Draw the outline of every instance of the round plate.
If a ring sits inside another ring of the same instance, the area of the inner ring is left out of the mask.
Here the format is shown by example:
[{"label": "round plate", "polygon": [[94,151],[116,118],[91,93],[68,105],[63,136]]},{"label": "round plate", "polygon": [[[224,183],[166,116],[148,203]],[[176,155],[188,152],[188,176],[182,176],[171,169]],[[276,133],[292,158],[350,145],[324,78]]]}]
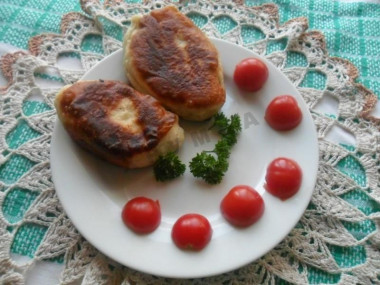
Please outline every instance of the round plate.
[{"label": "round plate", "polygon": [[[240,115],[243,127],[237,143],[232,150],[229,169],[221,183],[213,186],[193,177],[188,167],[184,176],[167,183],[156,182],[151,167],[138,170],[126,170],[111,165],[80,149],[70,138],[59,121],[56,122],[51,145],[51,160],[52,174],[58,196],[67,214],[82,235],[101,252],[120,263],[140,271],[161,276],[183,278],[203,277],[222,273],[238,268],[260,257],[277,245],[295,225],[302,215],[310,200],[315,185],[318,163],[318,149],[316,131],[310,114],[303,100],[297,90],[285,76],[267,60],[242,47],[220,40],[212,39],[219,51],[224,70],[227,99],[222,111],[228,116],[236,113]],[[262,196],[265,202],[265,212],[261,219],[252,226],[242,229],[231,226],[222,217],[219,208],[220,203],[225,194],[234,186],[240,184],[246,184],[255,188]],[[303,171],[303,182],[298,193],[286,201],[282,201],[266,192],[263,186],[267,167],[272,160],[281,156],[291,158],[298,162]],[[199,252],[184,251],[177,248],[171,240],[171,228],[178,217],[190,212],[204,214],[209,220],[213,229],[212,240],[206,248]],[[124,225],[121,218],[122,207],[130,199],[137,196],[145,196],[159,200],[162,212],[162,223],[156,231],[147,235],[137,235]],[[303,120],[296,129],[286,132],[277,132],[270,128],[264,120],[265,110],[271,99],[280,94],[291,94],[296,98],[303,113]],[[255,93],[245,93],[238,90],[233,81],[233,72],[237,63],[248,57],[260,57],[269,67],[269,79],[261,90]],[[208,123],[192,123],[180,121],[185,131],[185,141],[179,152],[180,159],[187,164],[197,152],[212,149],[218,137],[208,129]],[[123,57],[121,49],[106,58],[84,75],[83,80],[98,79],[109,79],[126,81],[122,65]]]}]

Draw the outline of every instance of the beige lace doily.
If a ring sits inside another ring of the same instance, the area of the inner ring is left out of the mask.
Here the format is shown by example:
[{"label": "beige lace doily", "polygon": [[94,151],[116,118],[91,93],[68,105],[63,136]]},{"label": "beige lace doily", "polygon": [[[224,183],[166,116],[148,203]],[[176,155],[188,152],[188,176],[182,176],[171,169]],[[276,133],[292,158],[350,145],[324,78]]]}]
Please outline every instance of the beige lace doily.
[{"label": "beige lace doily", "polygon": [[[308,31],[307,18],[297,18],[280,25],[277,7],[271,4],[255,7],[246,7],[240,2],[195,0],[177,4],[183,13],[196,15],[205,21],[202,28],[208,35],[245,46],[264,56],[270,43],[286,39],[286,48],[266,55],[298,88],[311,111],[318,131],[320,154],[319,174],[312,201],[298,225],[276,248],[257,261],[232,272],[217,276],[193,280],[174,280],[156,277],[141,273],[112,262],[83,239],[66,216],[55,193],[49,166],[49,149],[55,115],[53,100],[59,88],[37,85],[36,72],[44,72],[58,75],[65,84],[73,83],[102,58],[121,48],[120,38],[111,36],[113,30],[122,34],[126,31],[131,15],[138,13],[144,13],[171,3],[167,1],[142,4],[129,4],[116,0],[108,0],[102,5],[96,0],[81,0],[83,10],[87,15],[72,12],[63,17],[61,26],[62,34],[42,34],[31,39],[29,51],[10,54],[2,58],[1,68],[9,83],[0,93],[0,149],[4,150],[0,156],[1,163],[8,160],[11,155],[20,155],[33,162],[33,166],[16,182],[10,184],[0,183],[0,206],[4,203],[7,194],[16,187],[36,191],[39,195],[19,222],[11,224],[0,210],[0,284],[23,284],[27,272],[39,261],[64,256],[64,269],[61,276],[61,284],[66,284],[83,279],[82,284],[232,284],[264,284],[285,283],[308,284],[312,270],[325,274],[338,275],[339,284],[379,284],[380,268],[380,212],[364,213],[340,197],[352,191],[362,192],[376,202],[380,203],[379,158],[379,120],[369,115],[376,104],[376,96],[355,81],[358,75],[357,69],[346,60],[329,57],[323,35],[316,31]],[[47,231],[30,261],[21,265],[14,261],[10,252],[18,228],[26,224],[35,224],[47,227]],[[358,265],[348,268],[336,263],[331,245],[342,247],[362,246],[365,252],[364,261]],[[22,120],[41,135],[15,149],[9,147],[6,141],[7,134],[18,124]],[[338,161],[353,156],[363,167],[366,179],[363,184],[337,170]],[[357,145],[353,151],[328,140],[327,135],[334,128],[343,129],[354,136]],[[49,106],[51,110],[27,116],[23,112],[23,103],[31,96],[37,97]],[[81,43],[88,34],[101,36],[104,54],[85,52],[81,49]],[[326,79],[325,88],[319,89],[299,86],[310,70],[324,74]],[[373,231],[360,239],[345,227],[346,222],[357,223],[371,221],[375,227]],[[70,69],[58,64],[60,56],[69,52],[80,55],[81,69]],[[329,116],[318,110],[318,104],[326,97],[334,98],[338,103],[337,116]],[[241,34],[242,28],[247,26],[260,30],[265,37],[251,43],[245,42]],[[298,53],[305,56],[307,63],[304,67],[287,67],[286,63],[290,53]],[[215,22],[221,17],[227,17],[237,24],[226,32]]]}]

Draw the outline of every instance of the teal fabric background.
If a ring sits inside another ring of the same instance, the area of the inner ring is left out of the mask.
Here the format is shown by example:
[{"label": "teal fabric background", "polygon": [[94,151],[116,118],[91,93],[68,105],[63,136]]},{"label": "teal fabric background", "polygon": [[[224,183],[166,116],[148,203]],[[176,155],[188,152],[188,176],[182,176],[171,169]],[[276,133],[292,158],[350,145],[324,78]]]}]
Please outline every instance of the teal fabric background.
[{"label": "teal fabric background", "polygon": [[[359,81],[372,90],[379,96],[380,92],[380,60],[378,56],[380,49],[380,4],[359,2],[344,2],[324,0],[280,0],[270,1],[246,0],[246,5],[251,6],[272,2],[278,5],[280,12],[280,24],[293,18],[304,16],[309,19],[309,29],[315,29],[323,32],[327,41],[327,45],[330,55],[346,58],[359,68],[360,72]],[[81,11],[79,1],[75,0],[0,0],[0,42],[8,43],[23,49],[27,49],[29,37],[47,32],[60,33],[60,20],[62,15],[71,11]],[[232,23],[220,23],[227,26],[221,28],[229,29]],[[137,0],[133,1],[129,0],[124,2],[140,2]],[[255,35],[251,35],[253,40]]]}]

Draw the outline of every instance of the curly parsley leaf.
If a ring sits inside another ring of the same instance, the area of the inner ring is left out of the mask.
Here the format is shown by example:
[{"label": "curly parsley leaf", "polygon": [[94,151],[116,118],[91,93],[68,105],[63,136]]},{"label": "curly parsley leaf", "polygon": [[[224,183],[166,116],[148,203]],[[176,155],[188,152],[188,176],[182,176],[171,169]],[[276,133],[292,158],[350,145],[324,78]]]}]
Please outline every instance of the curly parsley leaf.
[{"label": "curly parsley leaf", "polygon": [[157,181],[164,181],[171,180],[180,176],[183,175],[186,169],[186,165],[182,163],[177,155],[173,152],[170,152],[166,154],[167,155],[160,156],[156,162],[153,167],[154,174]]},{"label": "curly parsley leaf", "polygon": [[219,113],[214,116],[214,125],[210,128],[215,128],[222,137],[217,143],[212,151],[198,153],[189,164],[191,173],[196,177],[204,179],[208,184],[217,184],[221,182],[229,165],[228,160],[230,156],[232,146],[236,144],[238,135],[242,131],[240,117],[236,114],[228,118],[223,113]]},{"label": "curly parsley leaf", "polygon": [[222,135],[225,131],[230,122],[230,120],[226,117],[224,113],[220,112],[213,116],[214,121],[212,127],[211,125],[210,129],[214,128],[218,130],[218,133]]},{"label": "curly parsley leaf", "polygon": [[199,153],[194,157],[190,163],[190,167],[192,174],[196,177],[201,178],[210,184],[217,184],[221,182],[225,172],[228,167],[228,162],[224,159],[220,159],[211,154],[204,152]]}]

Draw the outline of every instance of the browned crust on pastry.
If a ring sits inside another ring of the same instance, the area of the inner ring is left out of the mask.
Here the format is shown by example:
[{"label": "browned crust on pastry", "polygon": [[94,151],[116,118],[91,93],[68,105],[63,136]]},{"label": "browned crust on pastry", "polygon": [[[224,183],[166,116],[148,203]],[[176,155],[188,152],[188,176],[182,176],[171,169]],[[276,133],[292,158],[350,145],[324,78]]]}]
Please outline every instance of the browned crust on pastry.
[{"label": "browned crust on pastry", "polygon": [[[140,153],[149,151],[156,147],[160,141],[174,125],[178,123],[178,116],[165,110],[157,100],[150,96],[141,94],[123,82],[115,81],[87,81],[79,82],[63,90],[59,100],[56,103],[58,114],[66,130],[74,140],[88,150],[97,154],[103,158],[111,162],[121,166],[128,167],[128,159]],[[137,133],[132,131],[127,127],[116,123],[110,120],[110,114],[120,103],[125,98],[130,100],[138,114],[136,122],[142,131]]]},{"label": "browned crust on pastry", "polygon": [[217,50],[207,37],[194,25],[192,21],[178,11],[175,7],[170,6],[159,10],[155,10],[140,19],[138,28],[130,40],[128,53],[132,57],[131,62],[136,74],[145,81],[155,96],[167,106],[178,104],[194,109],[208,107],[212,105],[222,105],[225,100],[225,90],[223,84],[223,77],[220,76],[222,67],[219,61]]}]

